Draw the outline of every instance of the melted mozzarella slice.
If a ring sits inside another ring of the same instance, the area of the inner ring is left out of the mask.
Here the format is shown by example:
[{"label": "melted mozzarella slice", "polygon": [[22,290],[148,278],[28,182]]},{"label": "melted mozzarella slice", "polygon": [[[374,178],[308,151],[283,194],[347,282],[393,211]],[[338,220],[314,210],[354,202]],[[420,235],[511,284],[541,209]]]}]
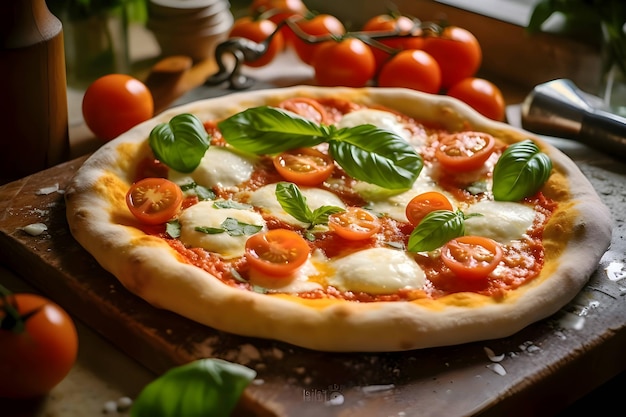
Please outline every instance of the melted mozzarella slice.
[{"label": "melted mozzarella slice", "polygon": [[220,228],[222,223],[228,218],[233,218],[243,223],[261,226],[265,229],[265,222],[261,215],[251,210],[245,210],[222,208],[215,208],[212,201],[203,201],[194,205],[183,211],[179,218],[181,226],[181,232],[180,239],[186,247],[192,247],[203,248],[208,251],[216,253],[225,258],[232,258],[244,255],[245,243],[248,237],[247,235],[233,236],[228,233],[209,234],[195,230],[196,227],[216,228]]},{"label": "melted mozzarella slice", "polygon": [[178,184],[182,185],[193,182],[208,188],[215,187],[228,188],[236,186],[250,179],[253,172],[256,160],[251,156],[244,156],[229,148],[218,146],[211,146],[206,152],[199,165],[191,174],[185,174],[170,170],[169,179]]},{"label": "melted mozzarella slice", "polygon": [[[308,224],[300,222],[290,215],[284,210],[275,196],[276,188],[276,184],[268,184],[253,192],[250,199],[250,203],[256,207],[286,223],[307,228]],[[310,209],[314,210],[322,206],[335,206],[345,208],[345,204],[334,194],[328,191],[316,188],[302,187],[298,187],[306,199],[307,204]]]},{"label": "melted mozzarella slice", "polygon": [[521,239],[528,229],[532,226],[535,216],[533,208],[527,206],[519,203],[494,201],[483,201],[469,207],[465,212],[466,215],[477,213],[481,215],[466,219],[465,224],[466,235],[476,235],[490,238],[504,244]]},{"label": "melted mozzarella slice", "polygon": [[330,262],[331,266],[336,272],[329,277],[329,284],[334,286],[343,291],[359,291],[374,294],[390,294],[402,289],[418,289],[423,287],[425,280],[425,275],[414,259],[404,252],[386,248],[373,248],[354,253]]},{"label": "melted mozzarella slice", "polygon": [[361,109],[345,114],[337,124],[337,127],[341,128],[348,127],[353,127],[365,124],[369,124],[374,125],[382,129],[388,130],[397,134],[409,141],[411,135],[398,120],[398,117],[392,113],[380,110],[368,109]]}]

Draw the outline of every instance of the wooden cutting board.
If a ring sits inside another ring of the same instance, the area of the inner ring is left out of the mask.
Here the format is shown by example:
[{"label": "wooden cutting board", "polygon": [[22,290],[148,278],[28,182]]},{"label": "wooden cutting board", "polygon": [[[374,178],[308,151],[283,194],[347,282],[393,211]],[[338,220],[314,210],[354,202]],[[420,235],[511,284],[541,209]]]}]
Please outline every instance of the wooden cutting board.
[{"label": "wooden cutting board", "polygon": [[[587,286],[575,300],[553,317],[535,324],[508,338],[462,345],[397,353],[328,353],[312,351],[273,341],[240,337],[208,328],[166,311],[158,310],[127,291],[88,254],[71,236],[66,223],[63,191],[68,181],[85,158],[78,159],[0,187],[0,261],[145,366],[157,373],[200,357],[216,357],[246,365],[258,371],[258,378],[247,390],[241,415],[314,417],[385,416],[531,416],[551,415],[626,368],[626,313],[623,281],[608,279],[605,267],[614,268],[617,274],[623,273],[618,263],[626,263],[624,191],[622,185],[626,177],[626,165],[589,150],[574,148],[573,156],[594,184],[616,219],[613,243]],[[31,223],[44,223],[49,229],[37,237],[29,235],[21,229]]]}]

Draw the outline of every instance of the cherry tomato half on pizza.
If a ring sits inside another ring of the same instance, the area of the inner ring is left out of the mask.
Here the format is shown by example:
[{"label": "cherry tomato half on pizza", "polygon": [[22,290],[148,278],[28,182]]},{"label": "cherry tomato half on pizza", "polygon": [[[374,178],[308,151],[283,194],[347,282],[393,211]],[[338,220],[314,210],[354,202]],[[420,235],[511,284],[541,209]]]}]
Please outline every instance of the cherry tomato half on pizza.
[{"label": "cherry tomato half on pizza", "polygon": [[329,118],[327,111],[320,102],[314,99],[305,97],[295,97],[283,101],[279,104],[279,108],[290,111],[299,115],[318,124],[328,124]]},{"label": "cherry tomato half on pizza", "polygon": [[183,199],[183,195],[182,191],[178,185],[164,178],[145,178],[131,185],[126,197],[127,206],[131,212],[137,219],[146,224],[154,225],[164,223],[173,218],[179,212]]},{"label": "cherry tomato half on pizza", "polygon": [[328,219],[328,225],[330,229],[345,239],[352,240],[361,240],[369,238],[380,230],[381,226],[380,222],[376,216],[370,212],[360,207],[348,207],[345,211],[330,215]]},{"label": "cherry tomato half on pizza", "polygon": [[276,156],[273,160],[273,164],[280,175],[286,180],[302,186],[314,186],[323,183],[332,173],[334,169],[334,160],[329,156],[314,148],[301,148],[284,152]]},{"label": "cherry tomato half on pizza", "polygon": [[55,303],[39,295],[26,293],[9,294],[7,290],[1,288],[3,295],[0,300],[0,398],[31,398],[44,395],[65,378],[75,362],[78,349],[78,337],[75,325],[69,315]]},{"label": "cherry tomato half on pizza", "polygon": [[440,210],[453,210],[452,205],[447,197],[441,193],[434,191],[426,192],[413,197],[407,205],[405,211],[406,216],[408,220],[413,226],[417,226],[427,214],[433,211]]},{"label": "cherry tomato half on pizza", "polygon": [[273,229],[266,232],[252,235],[246,242],[245,249],[245,256],[251,268],[263,274],[275,277],[283,277],[288,276],[300,267],[307,261],[310,251],[310,247],[304,238],[296,232],[285,229]]},{"label": "cherry tomato half on pizza", "polygon": [[503,257],[503,253],[500,244],[493,240],[488,238],[477,236],[463,236],[451,240],[442,247],[441,252],[441,258],[444,264],[459,278],[470,280],[480,280],[486,278],[497,266]]},{"label": "cherry tomato half on pizza", "polygon": [[453,171],[468,171],[475,170],[483,166],[494,150],[495,146],[495,141],[494,137],[486,133],[469,131],[454,133],[446,136],[441,139],[438,146],[435,151],[435,155],[440,164],[446,168]]}]

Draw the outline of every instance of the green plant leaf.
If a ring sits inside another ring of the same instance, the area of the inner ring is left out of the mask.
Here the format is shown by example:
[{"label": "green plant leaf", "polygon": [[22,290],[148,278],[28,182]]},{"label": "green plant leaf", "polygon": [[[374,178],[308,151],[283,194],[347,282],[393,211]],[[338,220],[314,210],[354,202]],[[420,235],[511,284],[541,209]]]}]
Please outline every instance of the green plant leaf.
[{"label": "green plant leaf", "polygon": [[173,368],[149,384],[143,389],[134,403],[131,410],[131,417],[188,417],[199,416],[226,417],[230,416],[244,390],[256,376],[256,372],[244,366],[218,359],[200,359],[178,367]]},{"label": "green plant leaf", "polygon": [[201,121],[193,115],[185,113],[174,116],[168,123],[162,123],[154,127],[151,132],[149,138],[149,144],[156,158],[174,170],[184,173],[191,173],[199,164],[209,146],[208,135]]},{"label": "green plant leaf", "polygon": [[528,23],[527,28],[530,33],[536,33],[540,31],[543,24],[556,10],[553,0],[543,0],[536,4],[535,8],[534,8]]},{"label": "green plant leaf", "polygon": [[519,201],[526,197],[533,195],[540,189],[550,176],[552,168],[552,163],[549,157],[545,153],[541,152],[537,145],[530,140],[525,140],[514,144],[508,147],[503,153],[494,168],[492,190],[495,200],[502,201]]},{"label": "green plant leaf", "polygon": [[295,184],[286,182],[281,182],[276,184],[276,189],[275,194],[279,203],[284,210],[293,217],[300,222],[307,223],[312,227],[319,224],[328,224],[328,215],[344,211],[343,208],[335,206],[322,206],[312,211],[307,203],[306,197],[302,194],[300,190]]},{"label": "green plant leaf", "polygon": [[273,154],[302,147],[311,147],[324,142],[329,130],[320,126],[309,120],[278,108],[266,106],[250,108],[234,115],[218,123],[219,128],[226,142],[240,150],[257,154]]},{"label": "green plant leaf", "polygon": [[334,160],[353,178],[383,187],[388,189],[397,190],[410,188],[419,175],[423,167],[423,161],[421,157],[405,139],[393,132],[370,125],[362,125],[353,127],[341,129],[335,134],[330,142],[329,151]]},{"label": "green plant leaf", "polygon": [[445,210],[437,210],[426,215],[410,235],[407,247],[408,252],[416,252],[431,251],[440,247],[452,239],[464,235],[465,231],[465,215],[459,210],[455,211]]}]

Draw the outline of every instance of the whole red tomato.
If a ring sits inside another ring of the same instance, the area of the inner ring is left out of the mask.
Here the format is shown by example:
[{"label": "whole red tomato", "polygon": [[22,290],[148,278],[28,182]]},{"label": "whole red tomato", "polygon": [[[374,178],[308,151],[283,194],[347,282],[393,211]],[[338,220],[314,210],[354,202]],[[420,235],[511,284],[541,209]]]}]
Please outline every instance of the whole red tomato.
[{"label": "whole red tomato", "polygon": [[[277,25],[289,18],[296,19],[307,15],[308,10],[305,4],[300,0],[254,0],[250,7],[252,17],[262,15],[273,22]],[[286,45],[291,42],[292,38],[289,34],[290,30],[286,27],[282,27],[280,30],[282,34]]]},{"label": "whole red tomato", "polygon": [[[412,19],[406,16],[394,14],[382,14],[373,17],[366,22],[363,27],[363,31],[367,33],[378,42],[393,50],[414,49],[421,49],[423,42],[423,38],[416,36],[408,36],[413,32],[415,25]],[[394,51],[389,51],[384,48],[373,46],[371,48],[375,58],[378,70],[382,67],[383,63],[391,57]],[[384,34],[389,34],[396,33],[404,36],[394,37],[380,37]]]},{"label": "whole red tomato", "polygon": [[442,88],[446,89],[465,78],[474,76],[479,68],[482,61],[482,52],[478,41],[473,34],[464,28],[453,26],[449,26],[444,28],[440,36],[425,37],[422,49],[430,54],[438,63],[440,67],[442,75]]},{"label": "whole red tomato", "polygon": [[333,40],[323,43],[315,55],[312,65],[315,72],[315,79],[320,86],[333,86],[364,87],[374,76],[376,70],[374,57],[369,47],[362,41],[356,38],[352,38],[348,37],[341,40]]},{"label": "whole red tomato", "polygon": [[[238,37],[249,39],[255,42],[260,43],[264,41],[277,30],[277,26],[273,21],[262,18],[256,19],[249,16],[245,16],[236,20],[233,25],[229,34],[229,38]],[[261,57],[253,61],[246,61],[244,64],[251,67],[259,67],[269,64],[284,47],[284,39],[282,33],[279,32],[275,34],[270,42],[266,51]]]},{"label": "whole red tomato", "polygon": [[0,397],[9,398],[32,398],[46,394],[68,374],[76,359],[78,344],[77,332],[73,322],[66,312],[56,304],[41,296],[33,294],[22,293],[11,295],[5,295],[0,300]]},{"label": "whole red tomato", "polygon": [[464,102],[483,115],[494,120],[503,121],[505,117],[505,101],[501,91],[496,85],[489,81],[481,78],[475,78],[471,77],[463,80],[454,85],[448,90],[447,94]]},{"label": "whole red tomato", "polygon": [[82,103],[82,112],[85,123],[98,138],[107,141],[116,137],[138,124],[151,118],[154,112],[154,102],[150,90],[140,81],[128,75],[122,74],[109,74],[95,80],[86,90]]},{"label": "whole red tomato", "polygon": [[441,85],[441,72],[437,63],[429,54],[421,50],[405,50],[396,54],[387,62],[383,66],[378,75],[377,83],[379,87],[399,87],[410,88],[415,90],[434,94],[439,92]]},{"label": "whole red tomato", "polygon": [[[331,15],[325,14],[319,14],[311,17],[307,17],[299,20],[294,24],[305,34],[315,37],[320,37],[330,35],[343,35],[346,31],[344,26],[339,19]],[[295,33],[290,30],[290,35],[292,36],[291,43],[298,57],[305,63],[311,65],[313,61],[316,50],[320,47],[321,43],[309,43],[302,39]]]}]

